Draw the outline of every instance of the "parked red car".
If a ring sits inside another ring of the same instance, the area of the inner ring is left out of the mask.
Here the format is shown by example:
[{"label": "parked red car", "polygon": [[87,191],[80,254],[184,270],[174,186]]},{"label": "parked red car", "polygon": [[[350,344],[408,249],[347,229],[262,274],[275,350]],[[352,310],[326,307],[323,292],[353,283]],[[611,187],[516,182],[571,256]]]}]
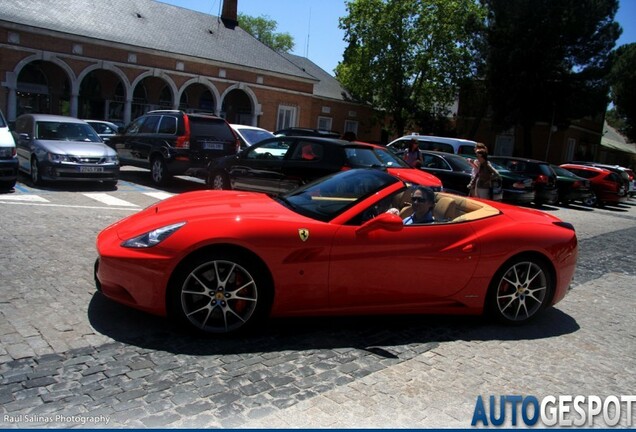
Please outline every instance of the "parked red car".
[{"label": "parked red car", "polygon": [[566,169],[571,172],[590,181],[590,185],[593,195],[588,199],[584,201],[584,205],[603,207],[606,203],[617,204],[627,201],[628,197],[622,178],[617,174],[607,169],[585,165],[569,164],[562,164],[561,167]]}]

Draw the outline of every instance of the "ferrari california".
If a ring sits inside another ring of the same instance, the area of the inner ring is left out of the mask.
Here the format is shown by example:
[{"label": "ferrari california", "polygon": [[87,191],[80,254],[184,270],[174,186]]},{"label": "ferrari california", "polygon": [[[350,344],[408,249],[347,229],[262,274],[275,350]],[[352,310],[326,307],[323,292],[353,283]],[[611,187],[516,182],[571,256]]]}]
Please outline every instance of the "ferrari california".
[{"label": "ferrari california", "polygon": [[225,334],[245,330],[266,317],[322,315],[412,314],[417,313],[458,314],[487,314],[506,324],[522,324],[534,318],[541,310],[560,301],[568,291],[577,260],[577,238],[572,225],[546,213],[504,204],[437,192],[433,224],[405,225],[402,218],[410,213],[414,185],[379,169],[354,169],[333,174],[275,198],[259,192],[208,190],[184,193],[159,202],[104,229],[96,239],[95,285],[108,299],[158,315],[167,316],[190,329],[208,333]]}]

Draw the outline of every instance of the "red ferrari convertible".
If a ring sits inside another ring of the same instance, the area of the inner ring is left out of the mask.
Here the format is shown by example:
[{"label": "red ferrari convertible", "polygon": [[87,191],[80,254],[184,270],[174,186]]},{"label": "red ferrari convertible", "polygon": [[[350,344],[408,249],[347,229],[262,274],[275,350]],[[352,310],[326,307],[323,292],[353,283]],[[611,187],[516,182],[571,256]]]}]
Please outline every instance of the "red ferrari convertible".
[{"label": "red ferrari convertible", "polygon": [[95,267],[96,286],[106,297],[138,309],[173,318],[177,322],[206,333],[232,333],[249,327],[267,316],[424,313],[467,314],[488,313],[500,321],[512,324],[524,323],[565,296],[574,273],[577,257],[577,239],[573,226],[543,212],[436,192],[435,222],[418,225],[403,225],[403,216],[410,213],[413,185],[381,170],[364,169],[343,171],[276,198],[261,193],[209,190],[186,193],[161,201],[104,229],[97,238],[98,257]]}]

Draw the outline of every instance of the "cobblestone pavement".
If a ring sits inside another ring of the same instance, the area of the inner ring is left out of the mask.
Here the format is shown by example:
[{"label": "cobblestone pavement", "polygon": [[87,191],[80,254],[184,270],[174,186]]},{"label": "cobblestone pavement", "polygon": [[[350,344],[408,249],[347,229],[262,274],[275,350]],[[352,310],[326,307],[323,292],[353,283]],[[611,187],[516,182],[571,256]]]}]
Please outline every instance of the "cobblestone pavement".
[{"label": "cobblestone pavement", "polygon": [[[636,248],[636,202],[605,209],[547,207],[543,209],[575,224],[580,242],[580,258],[571,294],[528,326],[509,328],[492,325],[478,318],[425,316],[272,320],[255,334],[238,339],[200,338],[176,332],[167,321],[114,304],[95,292],[92,271],[95,257],[94,236],[107,225],[157,199],[141,194],[149,188],[122,186],[111,194],[136,206],[88,204],[86,196],[79,192],[18,188],[11,198],[0,194],[0,428],[55,427],[163,427],[176,428],[199,427],[313,428],[320,427],[469,427],[478,395],[533,395],[540,399],[548,395],[628,395],[636,389],[636,321],[632,306],[636,304],[634,259]],[[15,196],[44,196],[45,202]]]}]

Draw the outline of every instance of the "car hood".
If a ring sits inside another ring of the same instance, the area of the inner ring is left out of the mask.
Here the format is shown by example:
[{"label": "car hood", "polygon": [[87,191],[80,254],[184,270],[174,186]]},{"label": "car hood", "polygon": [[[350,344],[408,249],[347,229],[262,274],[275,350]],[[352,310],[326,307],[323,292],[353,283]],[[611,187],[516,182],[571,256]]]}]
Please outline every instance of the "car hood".
[{"label": "car hood", "polygon": [[46,140],[36,140],[37,144],[46,151],[51,153],[63,155],[72,155],[94,157],[115,156],[116,152],[105,144],[100,142],[70,141]]},{"label": "car hood", "polygon": [[431,174],[417,169],[411,168],[387,168],[388,173],[397,177],[404,181],[412,183],[420,184],[426,186],[439,187],[443,186],[441,180],[437,177]]},{"label": "car hood", "polygon": [[147,208],[116,223],[117,235],[123,240],[157,228],[180,222],[195,223],[205,221],[206,224],[221,221],[229,223],[238,223],[261,220],[265,223],[284,220],[306,220],[308,219],[292,211],[265,194],[253,192],[205,190],[184,193],[159,202]]}]

